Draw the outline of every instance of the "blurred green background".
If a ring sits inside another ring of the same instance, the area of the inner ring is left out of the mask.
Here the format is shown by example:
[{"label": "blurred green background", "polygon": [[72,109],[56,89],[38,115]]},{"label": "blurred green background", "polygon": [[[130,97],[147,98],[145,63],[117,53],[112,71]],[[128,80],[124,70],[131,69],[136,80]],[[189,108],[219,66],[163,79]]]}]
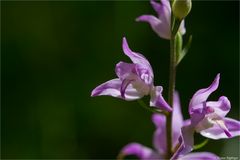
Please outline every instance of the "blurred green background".
[{"label": "blurred green background", "polygon": [[[103,82],[116,77],[114,70],[115,64],[120,61],[131,61],[123,54],[121,46],[122,37],[126,36],[132,50],[142,53],[148,58],[152,65],[155,75],[155,84],[164,86],[164,95],[166,97],[168,82],[169,42],[158,37],[151,29],[148,24],[135,22],[136,17],[143,14],[155,14],[148,1],[113,1],[89,2],[85,1],[59,2],[11,2],[3,1],[1,8],[2,21],[1,30],[1,48],[2,52],[1,59],[2,100],[1,115],[1,158],[28,158],[32,159],[51,158],[74,158],[78,159],[115,158],[119,151],[125,144],[135,141],[151,147],[154,127],[151,121],[151,114],[139,106],[137,102],[128,102],[110,97],[90,97],[91,90]],[[191,13],[186,20],[187,33],[184,37],[185,42],[189,35],[193,34],[193,42],[191,50],[179,66],[177,77],[177,89],[180,93],[182,106],[185,118],[189,118],[187,111],[189,101],[195,91],[201,88],[206,87],[212,82],[217,73],[221,73],[220,87],[210,98],[215,101],[219,96],[224,95],[228,97],[232,104],[232,109],[228,116],[239,120],[239,1],[234,1],[194,1]],[[238,156],[239,148],[239,137],[228,140],[211,141],[208,145],[200,150],[213,152],[221,156]],[[200,142],[203,137],[197,136],[196,142]]]}]

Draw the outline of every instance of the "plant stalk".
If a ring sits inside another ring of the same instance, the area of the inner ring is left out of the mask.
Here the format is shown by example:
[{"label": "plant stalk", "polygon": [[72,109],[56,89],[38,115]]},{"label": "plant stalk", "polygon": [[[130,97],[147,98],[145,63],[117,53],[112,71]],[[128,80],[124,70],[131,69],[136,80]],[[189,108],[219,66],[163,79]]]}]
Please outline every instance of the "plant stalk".
[{"label": "plant stalk", "polygon": [[[169,80],[168,97],[168,101],[169,105],[173,108],[173,100],[175,88],[176,78],[176,66],[177,62],[176,55],[176,34],[172,32],[172,33],[170,41],[170,59],[169,76]],[[171,158],[172,154],[172,114],[170,111],[166,117],[166,121],[167,137],[167,157],[168,159]],[[174,21],[172,15],[172,18],[171,29]]]}]

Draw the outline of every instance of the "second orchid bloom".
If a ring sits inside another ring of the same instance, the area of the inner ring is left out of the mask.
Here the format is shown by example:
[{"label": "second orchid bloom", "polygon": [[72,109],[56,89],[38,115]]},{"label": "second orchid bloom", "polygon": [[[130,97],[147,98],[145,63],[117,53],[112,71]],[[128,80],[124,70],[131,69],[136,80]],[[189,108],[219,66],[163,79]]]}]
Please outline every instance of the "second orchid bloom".
[{"label": "second orchid bloom", "polygon": [[218,74],[212,83],[209,87],[198,90],[193,96],[190,102],[189,106],[189,110],[190,118],[187,125],[183,126],[181,130],[181,135],[182,135],[179,139],[181,145],[180,146],[174,156],[178,156],[186,153],[192,151],[194,143],[194,132],[200,133],[203,136],[210,139],[221,139],[232,138],[240,135],[240,121],[230,118],[225,117],[230,110],[231,106],[230,102],[227,97],[221,96],[218,101],[206,101],[212,92],[213,93],[219,86],[220,74]]},{"label": "second orchid bloom", "polygon": [[[132,155],[142,160],[165,160],[166,158],[167,147],[166,138],[165,138],[167,133],[166,130],[166,118],[164,115],[158,114],[153,114],[152,119],[152,120],[156,127],[156,129],[153,136],[153,143],[154,149],[152,149],[141,144],[135,142],[127,144],[121,151],[118,159],[122,159],[126,156]],[[172,120],[172,146],[173,146],[172,150],[176,150],[179,146],[178,138],[179,138],[181,132],[181,128],[185,125],[187,125],[188,121],[183,121],[183,116],[181,110],[180,102],[178,94],[175,91],[174,98],[173,110],[172,115],[173,113]],[[219,160],[219,157],[212,153],[206,152],[193,152],[195,153],[184,152],[186,153],[176,154],[171,157],[171,160],[207,160],[205,159],[212,160]]]}]

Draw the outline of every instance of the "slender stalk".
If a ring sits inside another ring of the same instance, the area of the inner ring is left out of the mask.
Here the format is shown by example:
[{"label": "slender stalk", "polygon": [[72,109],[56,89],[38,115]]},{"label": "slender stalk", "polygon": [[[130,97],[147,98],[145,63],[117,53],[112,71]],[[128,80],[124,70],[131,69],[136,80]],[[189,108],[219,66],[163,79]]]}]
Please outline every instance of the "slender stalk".
[{"label": "slender stalk", "polygon": [[152,108],[146,105],[143,100],[140,99],[136,102],[138,102],[140,106],[149,111],[153,113],[157,113],[166,115],[168,113],[163,111],[162,111],[155,108]]},{"label": "slender stalk", "polygon": [[[168,97],[168,101],[169,105],[173,107],[173,99],[175,87],[176,79],[176,62],[177,64],[176,55],[176,34],[172,32],[170,42],[170,59],[169,76],[169,80]],[[172,155],[172,113],[169,113],[166,118],[167,120],[166,124],[167,134],[167,158],[170,158]],[[172,15],[171,20],[171,28],[172,28],[174,21]]]},{"label": "slender stalk", "polygon": [[204,141],[199,144],[195,145],[194,145],[193,149],[195,150],[199,149],[203,147],[208,143],[209,139],[205,139]]}]

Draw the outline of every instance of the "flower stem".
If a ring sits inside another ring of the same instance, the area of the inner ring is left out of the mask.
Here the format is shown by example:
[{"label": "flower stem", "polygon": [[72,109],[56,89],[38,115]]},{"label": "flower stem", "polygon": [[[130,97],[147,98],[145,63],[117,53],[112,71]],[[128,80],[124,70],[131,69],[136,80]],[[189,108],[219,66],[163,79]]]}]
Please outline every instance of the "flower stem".
[{"label": "flower stem", "polygon": [[158,110],[159,109],[153,108],[152,108],[146,105],[143,100],[140,99],[136,102],[138,102],[140,106],[149,111],[153,113],[158,113],[167,115],[166,114],[166,112]]},{"label": "flower stem", "polygon": [[[173,108],[173,99],[175,87],[176,79],[176,66],[177,62],[176,57],[176,33],[172,33],[174,32],[172,31],[170,42],[170,59],[169,76],[169,80],[168,97],[168,101],[169,105]],[[167,118],[166,126],[167,132],[167,158],[171,158],[172,154],[172,113],[169,112],[169,113],[166,118]],[[174,25],[173,22],[174,24],[173,15],[171,18],[171,28],[173,28],[172,25]]]},{"label": "flower stem", "polygon": [[196,150],[199,149],[203,147],[208,143],[209,139],[205,139],[204,141],[199,144],[193,146],[195,147],[192,149]]}]

